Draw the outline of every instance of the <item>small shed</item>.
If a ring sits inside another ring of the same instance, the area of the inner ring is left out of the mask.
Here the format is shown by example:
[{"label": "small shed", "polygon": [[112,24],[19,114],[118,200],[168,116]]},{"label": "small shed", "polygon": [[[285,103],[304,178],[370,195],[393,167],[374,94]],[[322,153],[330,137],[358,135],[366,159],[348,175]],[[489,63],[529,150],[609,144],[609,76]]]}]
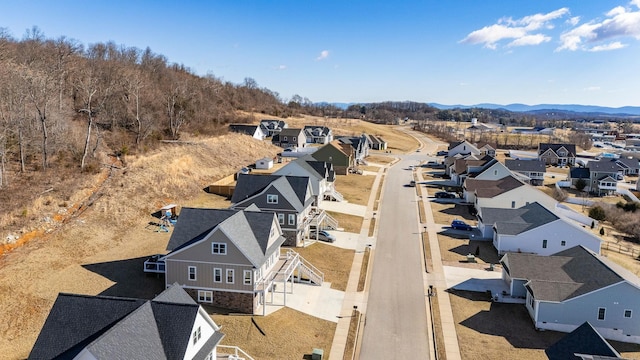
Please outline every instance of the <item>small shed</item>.
[{"label": "small shed", "polygon": [[266,158],[264,158],[257,160],[256,165],[256,169],[270,169],[273,167],[274,163],[273,159],[265,157]]}]

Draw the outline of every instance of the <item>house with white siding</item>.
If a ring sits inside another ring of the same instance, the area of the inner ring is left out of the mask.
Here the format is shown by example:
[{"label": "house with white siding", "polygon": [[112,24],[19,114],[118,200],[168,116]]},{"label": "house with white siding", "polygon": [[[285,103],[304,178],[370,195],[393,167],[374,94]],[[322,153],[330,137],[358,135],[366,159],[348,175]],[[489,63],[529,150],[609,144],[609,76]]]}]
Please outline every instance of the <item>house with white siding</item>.
[{"label": "house with white siding", "polygon": [[478,228],[482,233],[483,238],[492,239],[493,244],[500,255],[509,252],[522,252],[543,255],[549,255],[579,245],[599,254],[601,246],[601,241],[599,237],[571,221],[557,215],[537,202],[534,202],[516,209],[494,208],[482,208],[478,216]]},{"label": "house with white siding", "polygon": [[573,331],[585,322],[589,322],[605,339],[640,344],[640,323],[637,319],[640,309],[640,279],[634,274],[606,258],[581,246],[576,246],[548,256],[522,253],[508,253],[501,258],[502,270],[502,277],[509,289],[509,296],[524,298],[527,311],[536,329],[557,331],[569,333]]}]

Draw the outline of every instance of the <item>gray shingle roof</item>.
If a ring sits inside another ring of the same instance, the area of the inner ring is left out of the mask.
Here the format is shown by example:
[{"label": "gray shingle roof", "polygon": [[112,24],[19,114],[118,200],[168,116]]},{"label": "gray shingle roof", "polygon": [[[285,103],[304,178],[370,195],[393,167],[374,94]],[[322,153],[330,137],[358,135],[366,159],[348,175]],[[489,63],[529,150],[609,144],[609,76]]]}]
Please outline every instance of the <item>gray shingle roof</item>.
[{"label": "gray shingle roof", "polygon": [[182,208],[180,216],[171,236],[167,250],[176,251],[204,239],[218,227],[224,231],[232,241],[255,267],[260,267],[266,260],[284,241],[283,236],[268,248],[268,243],[272,225],[274,221],[274,213],[248,210],[187,208]]},{"label": "gray shingle roof", "polygon": [[576,150],[575,144],[566,144],[540,143],[538,149],[538,154],[540,154],[544,153],[547,149],[551,149],[552,151],[557,152],[560,148],[564,147],[569,153],[569,156],[574,156],[575,158]]},{"label": "gray shingle roof", "polygon": [[483,180],[468,178],[465,183],[467,191],[476,192],[478,198],[491,198],[507,192],[524,185],[523,182],[512,176],[507,176],[498,180]]},{"label": "gray shingle roof", "polygon": [[[59,294],[29,356],[30,359],[72,359],[85,348],[98,359],[172,359],[183,358],[191,336],[191,331],[200,307],[192,300],[187,301],[184,297],[189,297],[180,286],[173,286],[151,301],[135,299],[67,294]],[[217,332],[211,348],[216,346],[224,335]]]},{"label": "gray shingle roof", "polygon": [[581,359],[581,357],[575,356],[576,353],[588,355],[595,355],[616,358],[620,358],[620,354],[605,340],[589,322],[585,322],[574,330],[546,349],[545,352],[549,360],[562,360]]},{"label": "gray shingle roof", "polygon": [[533,229],[548,223],[558,220],[560,218],[554,214],[543,206],[536,202],[530,204],[517,209],[488,208],[483,207],[481,211],[483,215],[483,223],[488,224],[493,224],[499,234],[510,235],[516,235]]},{"label": "gray shingle roof", "polygon": [[618,169],[618,168],[617,164],[613,161],[607,160],[602,160],[598,161],[590,161],[588,162],[586,167],[592,172],[604,172],[617,173]]},{"label": "gray shingle roof", "polygon": [[632,169],[636,169],[640,168],[640,163],[638,159],[625,157],[622,157],[618,159],[615,159],[615,161],[624,165],[624,167]]},{"label": "gray shingle roof", "polygon": [[505,161],[505,165],[509,170],[523,172],[546,172],[546,167],[544,161],[538,160],[523,160],[507,159]]},{"label": "gray shingle roof", "polygon": [[520,253],[508,253],[502,260],[512,278],[529,280],[527,287],[532,291],[535,298],[539,300],[559,302],[598,290],[604,287],[624,281],[622,276],[607,265],[602,257],[581,246],[576,246],[549,256],[543,256]]},{"label": "gray shingle roof", "polygon": [[230,126],[229,124],[229,130],[233,132],[245,134],[250,136],[254,135],[259,125],[236,124],[231,124]]},{"label": "gray shingle roof", "polygon": [[[248,174],[240,174],[238,177],[236,186],[231,199],[231,204],[236,204],[260,193],[277,180],[284,177],[289,185],[290,189],[279,188],[280,191],[292,191],[295,195],[301,204],[306,205],[305,202],[307,188],[309,181],[309,177],[270,175]],[[294,199],[287,198],[288,201],[294,201]],[[280,185],[285,185],[281,181]]]}]

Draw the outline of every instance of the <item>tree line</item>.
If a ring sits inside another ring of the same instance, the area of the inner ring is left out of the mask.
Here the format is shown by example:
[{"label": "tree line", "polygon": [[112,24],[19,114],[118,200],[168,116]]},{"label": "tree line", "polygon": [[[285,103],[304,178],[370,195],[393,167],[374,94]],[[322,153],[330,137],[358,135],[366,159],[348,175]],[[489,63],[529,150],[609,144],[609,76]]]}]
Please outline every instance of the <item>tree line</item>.
[{"label": "tree line", "polygon": [[76,40],[63,37],[55,39],[46,38],[38,28],[28,29],[22,40],[13,38],[6,29],[0,28],[0,186],[6,181],[7,167],[15,166],[21,173],[29,170],[44,171],[61,163],[75,163],[83,172],[91,163],[97,150],[103,145],[115,152],[123,153],[151,148],[162,139],[179,139],[183,132],[202,134],[216,134],[226,129],[229,122],[251,121],[238,115],[238,110],[276,116],[289,116],[293,110],[274,92],[258,86],[254,79],[248,78],[241,84],[226,82],[212,75],[199,76],[183,65],[169,63],[166,57],[146,49],[118,45],[113,42],[91,44],[85,47]]}]

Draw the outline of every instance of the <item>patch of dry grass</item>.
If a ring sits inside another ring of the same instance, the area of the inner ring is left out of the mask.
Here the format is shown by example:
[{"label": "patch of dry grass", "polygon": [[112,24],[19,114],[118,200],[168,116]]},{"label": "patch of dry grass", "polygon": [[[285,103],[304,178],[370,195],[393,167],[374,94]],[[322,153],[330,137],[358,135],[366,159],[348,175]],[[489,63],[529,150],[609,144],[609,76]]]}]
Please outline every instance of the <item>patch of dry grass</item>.
[{"label": "patch of dry grass", "polygon": [[376,211],[378,210],[379,206],[381,193],[384,185],[385,175],[383,174],[380,179],[379,185],[377,189],[373,210]]},{"label": "patch of dry grass", "polygon": [[450,300],[462,359],[534,359],[546,360],[545,349],[561,338],[564,334],[552,331],[539,332],[534,329],[529,316],[524,306],[519,304],[510,304],[492,303],[487,294],[459,291],[450,291]]},{"label": "patch of dry grass", "polygon": [[446,351],[443,332],[442,327],[442,323],[440,315],[438,296],[431,296],[429,298],[431,309],[434,335],[435,339],[436,349],[437,355],[437,359],[442,360],[446,360]]},{"label": "patch of dry grass", "polygon": [[311,354],[313,348],[319,348],[324,350],[324,356],[328,357],[333,339],[336,323],[320,319],[289,308],[285,307],[265,317],[254,317],[254,319],[266,335],[261,334],[251,320],[252,316],[236,315],[211,315],[214,321],[221,326],[221,331],[226,335],[222,341],[223,345],[238,346],[255,359],[302,359],[307,355]]},{"label": "patch of dry grass", "polygon": [[356,251],[349,249],[345,249],[326,244],[317,242],[305,248],[297,248],[294,250],[311,263],[317,268],[324,273],[324,280],[331,283],[331,288],[336,290],[345,291],[354,257]]},{"label": "patch of dry grass", "polygon": [[427,232],[423,232],[422,235],[422,242],[424,254],[423,254],[426,266],[426,267],[427,272],[432,272],[433,268],[432,261],[431,262],[432,257],[429,240],[429,236]]},{"label": "patch of dry grass", "polygon": [[361,318],[361,313],[357,310],[354,309],[350,318],[350,323],[346,341],[345,350],[343,356],[343,360],[350,360],[354,359],[357,337],[359,329],[359,325]]},{"label": "patch of dry grass", "polygon": [[374,218],[373,217],[370,221],[368,233],[369,238],[370,237],[374,235],[375,229],[376,219]]},{"label": "patch of dry grass", "polygon": [[363,291],[364,289],[367,276],[368,268],[371,252],[370,247],[366,247],[363,256],[363,258],[360,271],[358,284],[357,289],[357,291]]},{"label": "patch of dry grass", "polygon": [[327,211],[325,212],[338,221],[339,227],[343,228],[345,232],[360,233],[362,227],[363,219],[362,217],[348,214],[341,213],[335,212]]},{"label": "patch of dry grass", "polygon": [[395,158],[391,157],[382,155],[377,155],[373,154],[375,155],[370,155],[366,158],[367,162],[371,163],[384,164],[389,164],[393,162]]},{"label": "patch of dry grass", "polygon": [[336,190],[343,194],[344,198],[351,203],[362,205],[367,205],[375,178],[375,176],[357,175],[337,175],[335,183]]}]

